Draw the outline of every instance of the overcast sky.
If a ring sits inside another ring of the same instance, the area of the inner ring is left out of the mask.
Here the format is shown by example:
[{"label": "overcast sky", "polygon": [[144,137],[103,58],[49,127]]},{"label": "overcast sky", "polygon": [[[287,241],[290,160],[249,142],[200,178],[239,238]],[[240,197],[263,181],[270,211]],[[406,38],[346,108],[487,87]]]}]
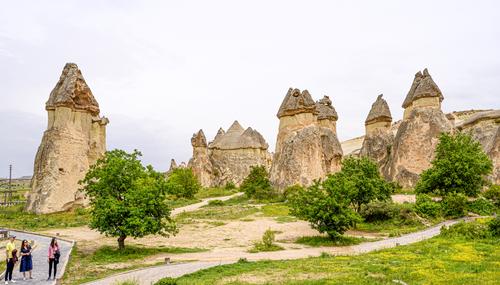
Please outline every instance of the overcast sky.
[{"label": "overcast sky", "polygon": [[273,151],[279,122],[275,115],[289,87],[309,90],[316,101],[326,94],[331,98],[339,115],[338,128],[339,140],[345,140],[363,134],[366,115],[377,95],[383,92],[395,120],[402,118],[401,105],[416,72],[427,67],[444,94],[443,111],[473,109],[500,108],[500,1],[490,1],[181,1],[17,1],[0,0],[0,176],[7,176],[8,164],[14,164],[14,176],[31,175],[34,157],[47,122],[44,105],[66,62],[77,62],[101,109],[101,114],[111,119],[107,131],[108,149],[142,150],[145,162],[160,170],[168,169],[171,157],[179,162],[188,160],[191,154],[190,136],[201,127],[210,141],[219,127],[227,129],[236,118],[245,127],[251,126],[261,132]]}]

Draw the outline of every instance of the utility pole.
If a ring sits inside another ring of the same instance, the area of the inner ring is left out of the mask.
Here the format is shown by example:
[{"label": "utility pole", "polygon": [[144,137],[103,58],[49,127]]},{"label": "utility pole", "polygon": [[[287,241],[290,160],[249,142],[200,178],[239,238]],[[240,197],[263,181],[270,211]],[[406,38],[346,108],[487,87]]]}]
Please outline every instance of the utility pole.
[{"label": "utility pole", "polygon": [[9,200],[8,198],[9,205],[12,201],[12,166],[10,163],[9,168],[9,177],[8,192]]}]

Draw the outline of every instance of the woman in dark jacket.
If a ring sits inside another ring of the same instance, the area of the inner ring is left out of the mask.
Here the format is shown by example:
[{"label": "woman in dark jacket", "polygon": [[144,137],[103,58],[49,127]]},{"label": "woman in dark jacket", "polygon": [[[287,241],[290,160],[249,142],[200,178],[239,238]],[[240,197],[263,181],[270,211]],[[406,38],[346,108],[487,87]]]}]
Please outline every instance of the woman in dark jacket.
[{"label": "woman in dark jacket", "polygon": [[32,249],[27,240],[23,240],[21,247],[20,252],[21,257],[20,270],[23,274],[23,280],[26,280],[26,272],[30,273],[29,274],[29,279],[32,279],[32,267],[33,269],[32,257],[31,252],[32,254]]}]

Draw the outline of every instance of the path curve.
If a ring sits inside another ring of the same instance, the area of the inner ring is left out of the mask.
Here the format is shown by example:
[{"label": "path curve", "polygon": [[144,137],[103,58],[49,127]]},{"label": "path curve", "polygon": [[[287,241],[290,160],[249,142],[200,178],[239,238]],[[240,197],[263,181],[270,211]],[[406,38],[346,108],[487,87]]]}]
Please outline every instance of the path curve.
[{"label": "path curve", "polygon": [[[48,272],[48,248],[51,241],[52,237],[25,232],[23,231],[9,230],[9,234],[15,235],[17,240],[23,240],[34,241],[36,245],[32,254],[33,263],[32,280],[23,281],[22,273],[19,272],[19,262],[13,272],[13,278],[16,282],[15,284],[25,285],[32,284],[30,285],[36,284],[51,285],[56,284],[56,281],[52,279],[47,282]],[[58,239],[58,244],[59,244],[61,253],[60,262],[58,265],[57,279],[63,276],[74,243],[64,240]],[[3,278],[0,282],[3,282]]]},{"label": "path curve", "polygon": [[171,213],[173,217],[174,216],[184,212],[189,212],[194,211],[206,205],[208,205],[209,202],[213,200],[218,200],[225,201],[230,199],[236,197],[240,196],[244,194],[243,192],[239,192],[228,196],[217,197],[207,198],[204,199],[200,202],[177,208],[173,209]]},{"label": "path curve", "polygon": [[355,255],[388,248],[414,243],[428,239],[438,235],[442,226],[449,226],[463,220],[469,221],[475,218],[464,218],[462,219],[445,221],[424,230],[396,237],[373,242],[367,242],[352,246],[336,247],[324,247],[293,249],[271,252],[247,253],[249,252],[237,252],[230,254],[215,251],[207,252],[200,261],[167,265],[163,265],[137,270],[126,272],[84,284],[87,285],[106,285],[128,280],[136,280],[142,285],[150,285],[163,278],[168,277],[177,277],[219,265],[235,263],[241,258],[245,258],[250,261],[267,260],[283,260],[296,259],[320,256],[323,252],[332,255]]}]

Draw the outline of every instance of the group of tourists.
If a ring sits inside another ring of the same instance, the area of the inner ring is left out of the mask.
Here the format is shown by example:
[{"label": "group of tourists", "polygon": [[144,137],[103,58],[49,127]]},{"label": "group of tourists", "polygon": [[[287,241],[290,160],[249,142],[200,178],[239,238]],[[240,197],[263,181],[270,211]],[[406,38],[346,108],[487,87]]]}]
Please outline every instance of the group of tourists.
[{"label": "group of tourists", "polygon": [[[7,266],[5,274],[5,284],[9,284],[9,282],[15,283],[16,282],[12,277],[15,265],[20,259],[20,271],[23,275],[23,280],[32,279],[33,262],[32,257],[32,248],[27,240],[22,240],[21,247],[18,251],[15,242],[16,236],[10,235],[9,241],[6,245],[6,264]],[[56,239],[52,238],[48,251],[49,274],[47,280],[54,279],[56,278],[57,268],[57,264],[59,263],[60,253],[60,249]]]}]

